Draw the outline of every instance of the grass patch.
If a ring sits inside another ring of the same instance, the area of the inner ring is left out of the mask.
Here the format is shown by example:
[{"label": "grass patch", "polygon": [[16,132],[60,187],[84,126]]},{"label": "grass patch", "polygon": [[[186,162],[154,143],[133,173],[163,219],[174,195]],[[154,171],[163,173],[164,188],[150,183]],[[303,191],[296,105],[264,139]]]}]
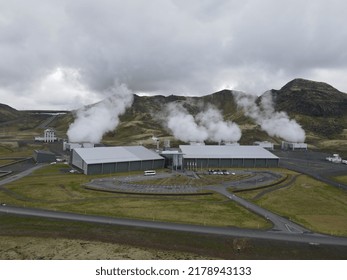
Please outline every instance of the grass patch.
[{"label": "grass patch", "polygon": [[10,159],[0,159],[0,168],[16,162],[16,160]]},{"label": "grass patch", "polygon": [[282,242],[271,240],[261,240],[214,235],[150,229],[78,222],[56,220],[33,217],[20,217],[8,215],[0,215],[0,259],[53,259],[70,260],[101,259],[135,259],[139,260],[146,259],[215,259],[302,259],[345,259],[346,253],[346,248],[337,246],[318,246],[313,247],[307,244]]},{"label": "grass patch", "polygon": [[333,177],[332,179],[338,182],[345,184],[347,184],[347,175],[343,175],[345,176],[341,176]]},{"label": "grass patch", "polygon": [[47,166],[20,180],[11,183],[5,186],[10,192],[0,192],[0,201],[10,204],[48,209],[108,216],[161,221],[183,223],[211,225],[218,226],[232,226],[250,228],[269,228],[270,224],[262,218],[248,211],[218,194],[206,196],[173,197],[171,196],[131,195],[90,191],[81,186],[88,182],[93,178],[98,178],[101,176],[89,176],[78,174],[63,173],[62,170],[66,169],[66,165],[60,164]]},{"label": "grass patch", "polygon": [[7,146],[9,145],[1,146],[0,147],[0,157],[6,157],[10,158],[21,157],[32,157],[33,155],[33,151],[36,149],[44,149],[45,146],[42,144],[43,145],[33,144],[29,144],[26,146],[20,147],[18,146],[18,142],[13,142],[13,146]]},{"label": "grass patch", "polygon": [[[310,177],[305,175],[300,175],[291,186],[268,193],[264,195],[259,199],[254,202],[261,206],[279,214],[283,216],[290,217],[293,221],[297,222],[314,231],[330,234],[343,236],[347,236],[347,192],[325,184]],[[256,194],[256,192],[244,193],[243,196],[251,200]]]}]

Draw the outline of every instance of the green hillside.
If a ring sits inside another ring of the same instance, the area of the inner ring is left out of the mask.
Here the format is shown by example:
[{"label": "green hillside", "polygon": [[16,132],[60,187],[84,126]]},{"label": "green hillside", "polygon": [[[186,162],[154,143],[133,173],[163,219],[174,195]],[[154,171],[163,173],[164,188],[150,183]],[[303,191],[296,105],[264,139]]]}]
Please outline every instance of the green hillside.
[{"label": "green hillside", "polygon": [[0,104],[0,124],[6,122],[11,121],[17,119],[21,117],[21,113],[15,109],[9,106],[4,104]]},{"label": "green hillside", "polygon": [[326,83],[312,81],[301,79],[295,79],[287,84],[279,90],[272,90],[273,98],[276,110],[281,110],[285,111],[299,122],[305,130],[307,135],[307,142],[320,148],[333,151],[338,150],[347,151],[347,94],[341,92]]},{"label": "green hillside", "polygon": [[[251,144],[255,141],[270,141],[280,145],[282,139],[271,137],[265,132],[237,106],[234,96],[235,92],[228,90],[223,90],[212,94],[200,97],[170,96],[141,96],[135,95],[133,104],[120,118],[120,123],[115,130],[104,135],[103,142],[110,145],[141,144],[154,147],[154,143],[151,139],[153,135],[163,140],[170,139],[173,146],[181,143],[174,138],[166,127],[164,107],[171,102],[179,103],[194,116],[209,105],[213,105],[221,111],[225,120],[231,120],[238,124],[242,131],[241,144]],[[304,129],[306,133],[306,142],[313,148],[318,148],[330,151],[339,152],[343,154],[347,154],[347,94],[341,92],[326,83],[317,82],[301,79],[295,79],[278,90],[271,90],[276,111],[285,111],[289,116],[297,121]],[[43,131],[37,127],[44,120],[45,116],[37,116],[16,110],[6,105],[0,105],[0,125],[4,126],[3,131],[6,136],[12,131],[15,135],[21,134],[23,139],[28,135],[40,135]],[[58,117],[49,125],[56,129],[59,137],[65,138],[69,125],[75,120],[72,112]]]},{"label": "green hillside", "polygon": [[[245,130],[245,136],[250,128],[259,130],[250,119],[243,114],[242,110],[238,109],[233,96],[233,92],[228,90],[224,90],[206,96],[198,97],[168,96],[135,96],[133,104],[121,118],[121,122],[116,131],[107,135],[104,140],[117,143],[140,143],[148,145],[153,144],[151,138],[154,135],[163,139],[170,139],[174,145],[181,143],[172,137],[165,124],[164,111],[165,106],[172,102],[180,103],[191,115],[196,115],[209,105],[213,105],[217,108],[222,111],[225,120],[231,120],[238,123],[243,130]],[[247,142],[249,137],[243,137],[240,142]],[[267,138],[269,137],[262,132],[258,131],[261,135]],[[252,137],[256,140],[262,140],[258,137]]]},{"label": "green hillside", "polygon": [[326,83],[312,81],[301,79],[295,79],[284,86],[279,90],[272,90],[277,110],[283,110],[289,113],[300,114],[315,117],[341,117],[347,114],[347,94],[341,92]]},{"label": "green hillside", "polygon": [[[295,79],[284,86],[279,90],[271,90],[276,111],[285,111],[290,117],[294,119],[305,129],[307,137],[307,141],[311,148],[322,148],[328,151],[347,151],[347,94],[341,92],[326,83],[317,82],[301,79]],[[241,144],[249,144],[259,140],[267,140],[280,144],[281,139],[269,136],[256,125],[249,117],[245,116],[243,110],[238,107],[234,99],[234,92],[229,90],[224,90],[205,96],[197,97],[167,96],[169,97],[160,96],[142,97],[136,96],[133,105],[121,118],[122,122],[112,136],[118,143],[125,142],[141,142],[147,144],[151,144],[150,136],[154,135],[167,139],[173,139],[169,132],[165,127],[165,123],[161,120],[160,115],[165,105],[171,102],[180,102],[192,115],[196,114],[209,104],[213,105],[222,111],[225,119],[234,121],[240,126],[242,133]]]}]

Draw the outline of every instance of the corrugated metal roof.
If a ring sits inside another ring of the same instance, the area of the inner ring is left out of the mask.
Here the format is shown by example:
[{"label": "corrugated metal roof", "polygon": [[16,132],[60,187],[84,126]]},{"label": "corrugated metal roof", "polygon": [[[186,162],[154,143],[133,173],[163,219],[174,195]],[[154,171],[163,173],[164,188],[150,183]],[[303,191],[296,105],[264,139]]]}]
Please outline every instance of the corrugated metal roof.
[{"label": "corrugated metal roof", "polygon": [[75,148],[74,151],[88,164],[108,163],[121,162],[135,161],[156,160],[164,159],[156,153],[142,146],[118,146],[116,147],[106,147],[84,148]]},{"label": "corrugated metal roof", "polygon": [[267,150],[261,147],[257,146],[245,146],[211,145],[202,146],[188,145],[181,145],[179,146],[183,153],[183,158],[211,158],[209,159],[215,158],[219,159],[226,158],[238,158],[247,159],[247,158],[251,159],[255,158],[262,159],[275,159],[279,158]]}]

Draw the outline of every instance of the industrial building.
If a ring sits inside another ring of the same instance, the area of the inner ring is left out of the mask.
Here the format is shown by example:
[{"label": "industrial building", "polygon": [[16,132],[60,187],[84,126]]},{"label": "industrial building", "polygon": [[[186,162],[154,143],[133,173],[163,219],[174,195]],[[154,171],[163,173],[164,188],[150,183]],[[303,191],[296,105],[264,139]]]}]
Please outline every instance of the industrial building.
[{"label": "industrial building", "polygon": [[71,153],[71,164],[82,171],[85,175],[107,174],[119,172],[123,172],[147,170],[164,168],[165,160],[156,153],[142,146],[119,146],[115,147],[106,147],[84,148],[74,148]]},{"label": "industrial building", "polygon": [[173,170],[181,170],[183,166],[183,154],[178,150],[164,150],[159,154],[165,158],[165,167],[171,168]]},{"label": "industrial building", "polygon": [[282,141],[281,149],[284,150],[307,150],[308,146],[306,143],[298,142],[294,142]]},{"label": "industrial building", "polygon": [[207,145],[203,146],[195,145],[179,145],[180,149],[183,154],[183,168],[190,170],[205,168],[220,168],[243,167],[249,168],[252,167],[277,167],[279,163],[279,158],[267,150],[259,146],[244,146],[222,145]]},{"label": "industrial building", "polygon": [[40,150],[35,150],[33,156],[34,160],[38,163],[47,163],[54,162],[56,161],[56,157],[54,153],[48,151]]},{"label": "industrial building", "polygon": [[44,130],[44,136],[42,137],[35,137],[35,141],[45,142],[49,143],[50,142],[54,142],[58,140],[57,136],[56,138],[55,130],[51,128],[48,128]]},{"label": "industrial building", "polygon": [[69,142],[66,142],[64,139],[63,144],[63,151],[70,151],[76,148],[91,148],[95,147],[95,144],[93,143],[84,142],[86,143]]},{"label": "industrial building", "polygon": [[269,150],[274,150],[274,144],[270,142],[266,141],[257,141],[253,143],[254,145],[262,147]]}]

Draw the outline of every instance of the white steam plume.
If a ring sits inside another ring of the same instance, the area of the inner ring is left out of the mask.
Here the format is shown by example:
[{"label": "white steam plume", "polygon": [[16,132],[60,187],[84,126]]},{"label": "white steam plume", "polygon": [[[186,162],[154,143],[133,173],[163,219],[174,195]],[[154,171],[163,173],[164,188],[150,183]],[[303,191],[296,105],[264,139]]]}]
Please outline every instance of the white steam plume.
[{"label": "white steam plume", "polygon": [[207,130],[208,134],[208,139],[212,141],[218,142],[223,141],[232,142],[236,142],[240,140],[241,136],[241,131],[238,125],[230,121],[224,121],[223,117],[219,110],[211,106],[209,106],[204,112],[200,112],[196,117],[196,119],[200,125],[204,126]]},{"label": "white steam plume", "polygon": [[70,142],[82,142],[99,143],[105,133],[114,130],[119,123],[119,116],[125,113],[126,109],[132,105],[133,99],[133,93],[123,84],[110,89],[111,95],[107,98],[96,104],[90,107],[85,107],[77,111],[76,115],[77,117],[74,122],[70,126],[67,133]]},{"label": "white steam plume", "polygon": [[206,128],[198,125],[195,121],[193,116],[180,104],[171,103],[166,106],[167,116],[166,115],[167,121],[167,127],[171,130],[175,137],[175,138],[185,142],[193,141],[197,141],[201,142],[206,140],[208,138],[208,134]]},{"label": "white steam plume", "polygon": [[197,114],[195,118],[180,104],[171,103],[166,106],[166,120],[167,126],[172,132],[175,138],[185,142],[194,141],[199,141],[199,142],[207,140],[218,142],[225,141],[237,142],[241,137],[241,131],[238,126],[230,121],[224,121],[221,113],[214,107],[210,106],[205,110]]},{"label": "white steam plume", "polygon": [[287,141],[294,142],[303,142],[305,139],[305,132],[299,124],[294,120],[289,119],[289,117],[284,111],[276,112],[274,108],[273,103],[271,92],[267,92],[262,95],[260,105],[259,107],[256,103],[256,97],[251,95],[246,94],[241,92],[235,92],[236,101],[239,107],[243,108],[246,115],[252,118],[257,124],[261,126],[261,129],[267,132],[270,136],[274,136],[279,137]]}]

